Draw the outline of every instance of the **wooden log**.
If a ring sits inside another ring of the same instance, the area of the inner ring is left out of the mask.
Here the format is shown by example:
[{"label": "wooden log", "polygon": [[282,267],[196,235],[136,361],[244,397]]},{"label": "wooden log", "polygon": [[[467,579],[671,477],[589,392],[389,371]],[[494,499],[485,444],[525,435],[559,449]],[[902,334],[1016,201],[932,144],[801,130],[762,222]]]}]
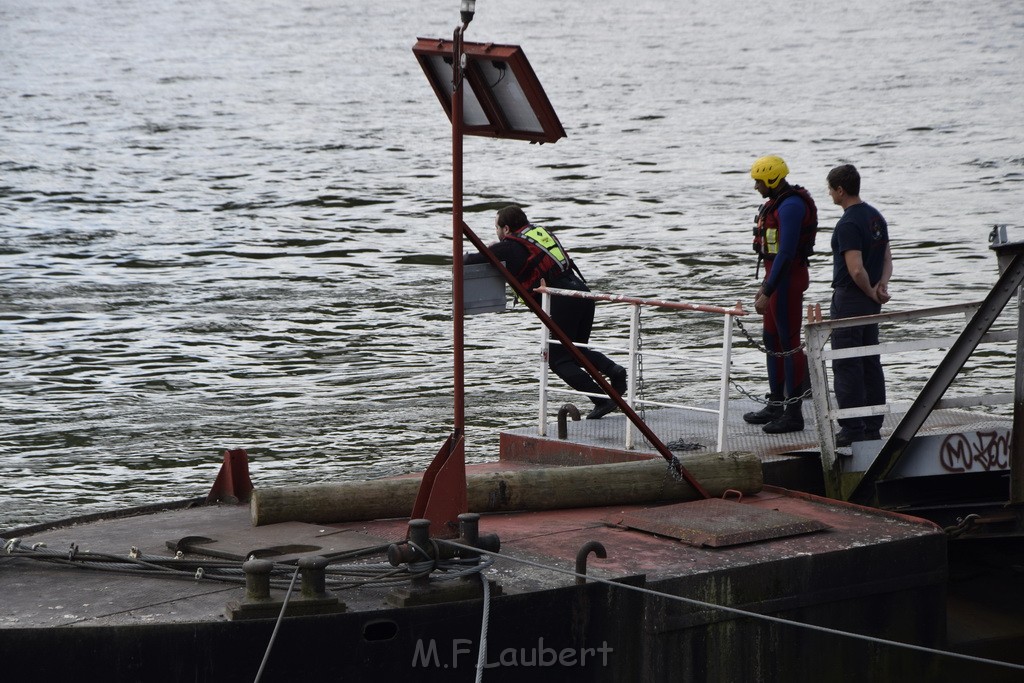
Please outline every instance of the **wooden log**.
[{"label": "wooden log", "polygon": [[[538,468],[500,472],[467,474],[468,511],[481,513],[637,504],[658,501],[695,500],[700,497],[688,483],[672,478],[665,460],[659,459],[601,465]],[[251,502],[251,518],[254,526],[291,521],[325,523],[406,517],[410,515],[420,483],[420,478],[402,478],[254,489]],[[760,491],[763,483],[761,463],[751,452],[689,454],[681,462],[711,496],[719,497],[729,488],[749,495]]]}]

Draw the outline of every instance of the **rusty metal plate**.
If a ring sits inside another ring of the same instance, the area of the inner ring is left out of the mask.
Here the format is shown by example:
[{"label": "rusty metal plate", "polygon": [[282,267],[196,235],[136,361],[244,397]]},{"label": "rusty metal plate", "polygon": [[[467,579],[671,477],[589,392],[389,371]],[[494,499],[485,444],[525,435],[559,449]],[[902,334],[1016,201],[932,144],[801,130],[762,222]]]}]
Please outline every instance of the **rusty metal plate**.
[{"label": "rusty metal plate", "polygon": [[792,536],[826,529],[830,526],[820,521],[722,499],[706,499],[625,513],[607,520],[618,525],[677,539],[687,544],[699,547],[722,547]]}]

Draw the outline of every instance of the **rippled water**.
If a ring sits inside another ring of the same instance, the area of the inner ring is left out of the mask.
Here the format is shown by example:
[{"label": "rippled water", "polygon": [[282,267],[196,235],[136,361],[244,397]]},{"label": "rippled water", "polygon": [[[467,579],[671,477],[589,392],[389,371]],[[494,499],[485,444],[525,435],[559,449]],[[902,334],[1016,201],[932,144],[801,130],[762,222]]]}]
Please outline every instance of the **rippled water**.
[{"label": "rippled water", "polygon": [[[0,8],[0,390],[0,527],[100,509],[206,493],[225,448],[247,448],[256,485],[343,479],[419,470],[436,453],[451,427],[450,310],[450,128],[410,50],[417,36],[450,37],[457,18],[457,1],[158,2],[7,0]],[[825,227],[839,217],[824,191],[824,175],[836,163],[855,162],[864,174],[863,196],[888,216],[896,261],[894,308],[979,299],[997,277],[985,240],[992,223],[1020,226],[1024,196],[1024,6],[1014,0],[970,3],[867,0],[851,10],[806,0],[777,5],[713,2],[482,0],[466,39],[522,44],[569,136],[553,146],[475,138],[466,139],[466,220],[489,238],[492,210],[511,200],[526,204],[533,220],[557,227],[595,289],[718,304],[749,299],[755,284],[748,229],[759,199],[746,172],[752,159],[768,152],[784,155],[796,181],[815,193]],[[534,414],[534,326],[517,314],[467,320],[468,453],[471,460],[494,456],[498,428],[528,425]],[[816,257],[810,299],[828,300],[829,256]]]}]

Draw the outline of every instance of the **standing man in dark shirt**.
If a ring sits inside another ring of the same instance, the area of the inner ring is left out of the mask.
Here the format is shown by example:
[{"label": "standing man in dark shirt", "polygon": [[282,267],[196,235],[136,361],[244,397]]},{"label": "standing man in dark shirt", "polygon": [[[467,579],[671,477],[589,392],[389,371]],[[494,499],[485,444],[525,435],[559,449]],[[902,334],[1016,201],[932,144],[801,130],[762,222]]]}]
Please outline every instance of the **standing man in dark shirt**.
[{"label": "standing man in dark shirt", "polygon": [[[532,291],[543,279],[548,286],[563,289],[590,291],[568,253],[554,235],[543,228],[531,225],[525,213],[519,206],[511,205],[497,211],[495,225],[498,242],[489,246],[492,252],[521,283],[526,290]],[[587,344],[592,330],[596,306],[594,300],[563,296],[552,296],[550,317],[575,344]],[[575,390],[592,394],[605,394],[588,372],[577,363],[570,352],[558,342],[549,347],[548,360],[550,369]],[[612,387],[621,395],[626,391],[627,371],[599,352],[588,348],[579,348],[585,357],[608,379]],[[591,397],[594,407],[586,419],[598,419],[618,408],[617,404],[609,398]],[[484,254],[474,253],[465,255],[464,263],[468,264],[488,262]],[[540,302],[541,296],[535,293],[536,301]]]},{"label": "standing man in dark shirt", "polygon": [[[892,261],[887,224],[880,212],[859,198],[861,177],[853,165],[845,164],[832,169],[827,176],[830,198],[845,211],[834,229],[831,244],[833,255],[833,294],[830,313],[832,319],[879,314],[882,305],[890,300],[888,285],[892,272]],[[884,404],[886,400],[885,383],[880,355],[834,360],[832,365],[835,396],[840,409]],[[842,447],[857,441],[879,439],[884,416],[872,415],[867,417],[838,419],[841,429],[836,435],[836,445]],[[879,341],[878,323],[837,329],[832,332],[832,349],[877,345]]]},{"label": "standing man in dark shirt", "polygon": [[817,228],[816,204],[806,190],[785,180],[789,170],[784,159],[770,154],[756,160],[751,169],[755,189],[765,200],[757,214],[753,245],[759,259],[765,261],[765,277],[755,297],[755,310],[763,316],[763,339],[767,352],[767,372],[769,387],[769,403],[763,410],[745,413],[742,418],[750,424],[762,424],[765,433],[784,433],[804,430],[801,403],[807,376],[807,360],[801,348],[800,337],[803,314],[803,294],[809,286],[809,256],[812,252]]}]

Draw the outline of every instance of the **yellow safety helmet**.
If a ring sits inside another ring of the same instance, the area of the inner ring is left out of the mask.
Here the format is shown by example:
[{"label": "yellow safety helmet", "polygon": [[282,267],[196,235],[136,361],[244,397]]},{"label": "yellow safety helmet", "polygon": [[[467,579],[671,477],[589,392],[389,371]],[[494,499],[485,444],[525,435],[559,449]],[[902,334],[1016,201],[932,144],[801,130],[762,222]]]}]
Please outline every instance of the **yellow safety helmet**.
[{"label": "yellow safety helmet", "polygon": [[768,155],[758,159],[753,163],[750,173],[753,179],[763,181],[768,188],[773,189],[788,175],[789,170],[785,162],[781,157],[773,155]]}]

